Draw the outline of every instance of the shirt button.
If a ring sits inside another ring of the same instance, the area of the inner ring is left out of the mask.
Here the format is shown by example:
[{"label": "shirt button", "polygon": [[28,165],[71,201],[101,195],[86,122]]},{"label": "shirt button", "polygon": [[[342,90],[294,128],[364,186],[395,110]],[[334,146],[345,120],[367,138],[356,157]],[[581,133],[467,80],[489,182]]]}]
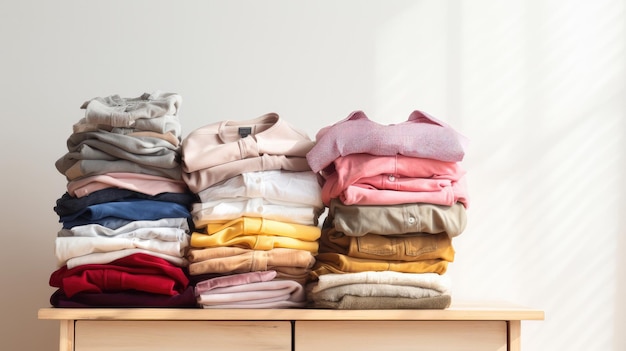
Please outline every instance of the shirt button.
[{"label": "shirt button", "polygon": [[394,182],[396,178],[395,177],[394,175],[389,175],[388,178],[389,181]]},{"label": "shirt button", "polygon": [[408,220],[409,224],[414,224],[416,220],[414,217],[409,217]]}]

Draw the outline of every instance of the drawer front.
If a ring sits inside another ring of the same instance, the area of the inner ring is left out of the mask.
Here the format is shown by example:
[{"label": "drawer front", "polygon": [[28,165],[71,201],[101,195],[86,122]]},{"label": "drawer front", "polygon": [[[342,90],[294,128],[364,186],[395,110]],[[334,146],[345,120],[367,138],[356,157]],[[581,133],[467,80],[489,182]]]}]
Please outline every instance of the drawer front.
[{"label": "drawer front", "polygon": [[113,350],[146,351],[183,350],[187,351],[204,350],[291,350],[291,323],[287,321],[76,321],[75,326],[75,351],[109,351]]},{"label": "drawer front", "polygon": [[455,351],[465,350],[488,351],[507,351],[507,326],[505,321],[296,321],[295,326],[295,351],[334,351],[356,350],[363,351],[367,350],[378,351],[420,350]]}]

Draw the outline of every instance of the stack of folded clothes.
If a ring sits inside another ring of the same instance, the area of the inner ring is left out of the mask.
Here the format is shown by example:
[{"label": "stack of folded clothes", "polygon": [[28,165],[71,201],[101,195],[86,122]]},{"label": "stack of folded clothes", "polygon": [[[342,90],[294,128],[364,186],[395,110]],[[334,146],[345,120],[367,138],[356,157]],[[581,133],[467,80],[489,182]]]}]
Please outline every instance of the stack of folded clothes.
[{"label": "stack of folded clothes", "polygon": [[446,124],[420,111],[414,111],[406,121],[398,124],[382,125],[372,121],[361,111],[355,111],[345,119],[318,131],[316,144],[306,156],[312,170],[323,177],[322,198],[329,211],[322,229],[320,247],[307,289],[309,305],[314,307],[346,309],[447,308],[451,303],[450,283],[445,274],[448,263],[453,261],[455,253],[451,240],[465,229],[468,198],[463,168],[458,164],[464,157],[466,139]]},{"label": "stack of folded clothes", "polygon": [[184,256],[189,245],[191,217],[189,209],[196,198],[189,190],[182,179],[180,158],[181,130],[178,113],[182,99],[178,94],[157,92],[134,98],[122,98],[117,95],[94,98],[84,103],[85,116],[76,123],[67,142],[68,152],[56,161],[56,167],[67,179],[67,191],[58,200],[54,208],[62,225],[55,242],[55,251],[58,267],[50,276],[50,285],[59,289],[51,296],[51,305],[61,307],[196,307],[196,302],[185,269],[187,262]]},{"label": "stack of folded clothes", "polygon": [[191,206],[195,230],[192,234],[188,252],[189,274],[196,291],[198,302],[204,308],[238,307],[243,308],[302,307],[306,302],[303,286],[306,282],[318,251],[321,231],[317,225],[319,217],[324,208],[321,198],[321,188],[316,174],[311,171],[305,157],[314,144],[309,137],[286,122],[275,113],[269,113],[258,118],[244,121],[223,121],[210,124],[191,132],[182,142],[183,178],[192,192],[200,199]]}]

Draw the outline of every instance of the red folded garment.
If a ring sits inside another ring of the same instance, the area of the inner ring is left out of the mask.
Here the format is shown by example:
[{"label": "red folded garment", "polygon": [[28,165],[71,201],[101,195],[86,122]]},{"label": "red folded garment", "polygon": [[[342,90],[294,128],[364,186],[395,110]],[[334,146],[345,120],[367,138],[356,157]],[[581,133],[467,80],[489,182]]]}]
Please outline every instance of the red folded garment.
[{"label": "red folded garment", "polygon": [[181,267],[176,266],[161,258],[145,254],[138,253],[124,257],[107,264],[87,264],[68,269],[66,265],[51,273],[49,282],[50,286],[62,289],[66,296],[70,297],[78,293],[92,293],[115,292],[132,290],[171,296],[179,294],[187,288],[189,281]]}]

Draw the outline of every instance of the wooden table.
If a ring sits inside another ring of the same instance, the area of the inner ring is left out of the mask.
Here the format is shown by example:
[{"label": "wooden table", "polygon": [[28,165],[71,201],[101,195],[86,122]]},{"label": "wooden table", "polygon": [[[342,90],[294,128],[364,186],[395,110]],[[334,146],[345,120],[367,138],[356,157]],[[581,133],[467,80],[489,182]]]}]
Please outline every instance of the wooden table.
[{"label": "wooden table", "polygon": [[60,351],[165,350],[283,350],[287,351],[376,350],[439,350],[520,351],[521,320],[544,320],[544,311],[504,302],[465,302],[455,303],[446,310],[333,310],[311,309],[168,309],[122,308],[88,308],[82,309],[41,308],[38,313],[39,320],[60,320]]}]

